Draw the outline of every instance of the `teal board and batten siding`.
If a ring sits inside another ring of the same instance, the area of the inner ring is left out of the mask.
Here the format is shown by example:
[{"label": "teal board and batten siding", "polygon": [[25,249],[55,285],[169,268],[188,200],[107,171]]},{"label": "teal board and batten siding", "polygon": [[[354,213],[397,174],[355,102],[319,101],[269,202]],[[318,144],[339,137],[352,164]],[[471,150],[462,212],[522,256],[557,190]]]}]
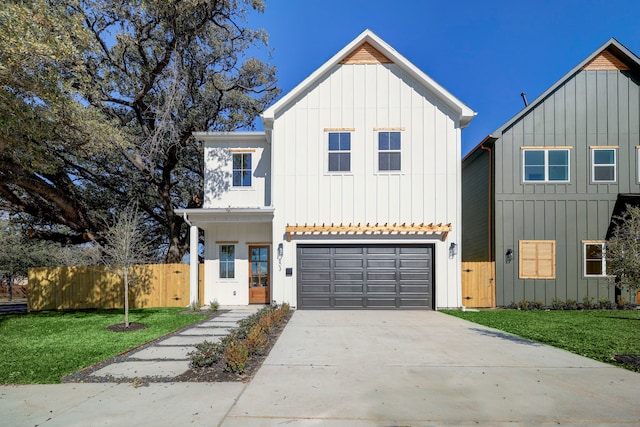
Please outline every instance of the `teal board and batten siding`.
[{"label": "teal board and batten siding", "polygon": [[[496,302],[500,307],[522,299],[542,301],[549,305],[555,298],[581,301],[585,297],[614,299],[614,291],[605,279],[584,278],[582,240],[604,240],[618,193],[639,193],[636,145],[640,145],[640,99],[639,80],[626,71],[610,70],[586,71],[582,70],[573,75],[526,114],[503,131],[501,137],[495,144],[495,208]],[[570,146],[570,182],[554,184],[524,184],[522,173],[522,146],[559,147]],[[520,279],[518,271],[518,241],[523,240],[556,240],[556,278],[544,280]],[[609,184],[592,184],[590,146],[617,146],[617,182]],[[509,248],[514,250],[514,261],[507,264],[503,256]]]},{"label": "teal board and batten siding", "polygon": [[461,253],[463,262],[478,262],[491,261],[489,240],[490,236],[489,213],[489,187],[488,182],[490,178],[489,159],[490,154],[486,151],[478,149],[463,161],[462,170],[462,246]]}]

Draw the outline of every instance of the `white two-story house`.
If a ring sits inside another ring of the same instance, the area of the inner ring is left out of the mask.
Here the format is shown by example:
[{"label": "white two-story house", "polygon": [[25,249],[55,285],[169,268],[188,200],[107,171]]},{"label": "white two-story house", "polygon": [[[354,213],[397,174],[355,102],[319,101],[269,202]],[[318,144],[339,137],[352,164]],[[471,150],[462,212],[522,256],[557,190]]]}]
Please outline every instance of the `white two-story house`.
[{"label": "white two-story house", "polygon": [[204,295],[198,296],[196,250],[191,257],[192,272],[191,299],[205,304],[216,299],[222,306],[286,302],[299,309],[443,308],[461,306],[459,243],[461,239],[461,132],[476,114],[368,29],[262,114],[264,132],[196,133],[195,137],[204,142],[205,170],[204,208],[179,210],[191,226],[192,247],[196,247],[198,227],[205,232]]}]

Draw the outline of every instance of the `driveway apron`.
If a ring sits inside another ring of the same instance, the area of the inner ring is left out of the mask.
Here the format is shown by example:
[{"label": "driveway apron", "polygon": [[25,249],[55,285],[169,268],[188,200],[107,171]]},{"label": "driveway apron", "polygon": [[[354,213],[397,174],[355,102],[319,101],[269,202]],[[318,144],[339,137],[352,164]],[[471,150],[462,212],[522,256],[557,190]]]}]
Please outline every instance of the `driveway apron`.
[{"label": "driveway apron", "polygon": [[260,370],[222,422],[222,426],[257,426],[290,423],[294,425],[362,426],[475,425],[596,425],[640,425],[640,375],[465,321],[442,313],[430,311],[297,311]]}]

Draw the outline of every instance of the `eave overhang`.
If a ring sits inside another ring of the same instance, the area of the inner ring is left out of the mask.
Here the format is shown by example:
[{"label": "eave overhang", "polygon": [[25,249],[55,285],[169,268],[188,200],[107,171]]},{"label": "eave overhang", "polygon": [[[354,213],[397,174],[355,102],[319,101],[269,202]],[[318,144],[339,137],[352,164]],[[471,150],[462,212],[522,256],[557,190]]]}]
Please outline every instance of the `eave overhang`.
[{"label": "eave overhang", "polygon": [[230,207],[226,208],[207,208],[175,209],[176,214],[182,216],[187,222],[195,225],[199,225],[213,223],[265,223],[272,222],[274,214],[275,208],[268,207],[262,208],[235,208]]}]

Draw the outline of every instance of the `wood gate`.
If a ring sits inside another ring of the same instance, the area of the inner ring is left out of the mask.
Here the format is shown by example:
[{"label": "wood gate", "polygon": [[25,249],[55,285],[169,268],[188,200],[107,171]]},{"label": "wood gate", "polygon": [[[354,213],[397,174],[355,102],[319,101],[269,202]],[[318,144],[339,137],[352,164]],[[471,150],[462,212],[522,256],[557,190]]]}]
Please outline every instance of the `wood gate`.
[{"label": "wood gate", "polygon": [[465,307],[472,308],[491,308],[495,307],[495,262],[462,262],[462,303]]}]

